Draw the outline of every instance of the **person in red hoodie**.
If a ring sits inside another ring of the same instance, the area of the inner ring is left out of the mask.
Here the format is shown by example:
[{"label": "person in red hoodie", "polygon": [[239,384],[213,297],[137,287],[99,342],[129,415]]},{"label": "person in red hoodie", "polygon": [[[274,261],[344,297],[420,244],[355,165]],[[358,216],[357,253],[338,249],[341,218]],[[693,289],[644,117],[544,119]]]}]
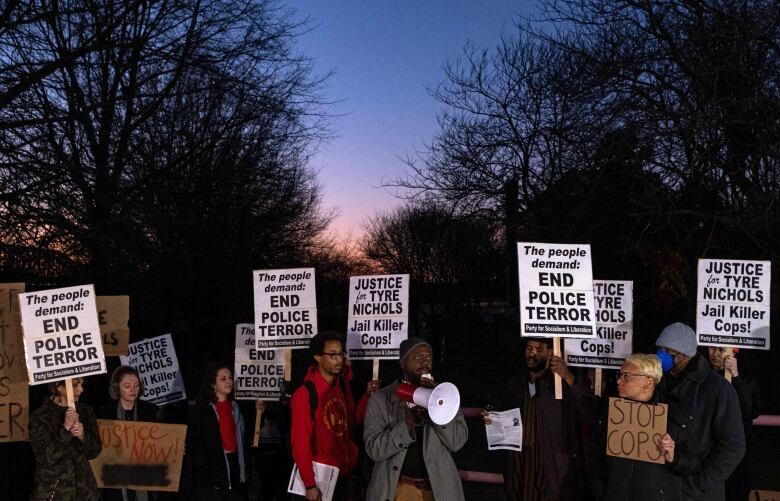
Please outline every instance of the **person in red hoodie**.
[{"label": "person in red hoodie", "polygon": [[[291,401],[292,424],[291,431],[292,454],[306,489],[305,499],[315,501],[322,499],[322,494],[315,480],[312,461],[339,467],[339,476],[333,497],[333,501],[348,500],[349,475],[357,463],[358,450],[352,439],[355,405],[349,386],[353,374],[345,361],[344,347],[339,332],[323,331],[311,338],[309,349],[316,363],[308,369],[304,382],[293,394]],[[317,406],[312,420],[310,389],[312,385],[316,392]]]}]

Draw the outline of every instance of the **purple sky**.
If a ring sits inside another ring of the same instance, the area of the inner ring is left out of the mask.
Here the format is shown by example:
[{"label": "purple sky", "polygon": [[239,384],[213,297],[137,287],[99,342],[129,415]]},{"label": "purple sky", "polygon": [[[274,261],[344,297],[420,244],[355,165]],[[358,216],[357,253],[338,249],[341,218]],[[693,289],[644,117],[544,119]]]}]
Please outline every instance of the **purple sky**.
[{"label": "purple sky", "polygon": [[337,116],[331,122],[336,136],[314,157],[312,165],[318,172],[324,191],[325,207],[337,209],[338,216],[332,227],[333,233],[342,238],[350,236],[358,240],[363,234],[360,223],[378,211],[386,211],[403,203],[387,189],[378,187],[384,180],[398,178],[409,171],[400,159],[422,148],[437,131],[436,113],[441,108],[428,94],[426,86],[433,87],[443,79],[442,64],[459,57],[467,41],[481,47],[496,47],[503,31],[512,33],[517,14],[528,15],[534,7],[534,0],[395,0],[391,1],[349,0],[287,0],[286,4],[296,9],[299,18],[310,17],[313,29],[298,40],[298,48],[304,54],[315,59],[317,72],[335,71],[325,88],[325,99],[338,102],[329,110]]}]

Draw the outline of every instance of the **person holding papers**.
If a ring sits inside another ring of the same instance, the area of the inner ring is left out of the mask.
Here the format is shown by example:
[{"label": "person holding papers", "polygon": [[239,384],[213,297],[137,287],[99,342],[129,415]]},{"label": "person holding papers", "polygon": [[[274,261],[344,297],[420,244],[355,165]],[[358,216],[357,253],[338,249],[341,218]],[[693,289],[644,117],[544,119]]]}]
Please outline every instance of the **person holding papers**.
[{"label": "person holding papers", "polygon": [[[102,419],[126,421],[139,421],[152,422],[157,421],[158,407],[139,398],[143,392],[143,384],[136,369],[130,366],[123,365],[116,368],[112,373],[108,390],[111,402],[100,408],[98,415]],[[121,489],[103,489],[103,501],[153,501],[157,499],[155,492],[137,491],[123,488]]]},{"label": "person holding papers", "polygon": [[[508,499],[513,501],[582,500],[585,492],[585,472],[580,435],[582,427],[592,423],[594,414],[589,386],[583,377],[575,377],[562,358],[553,355],[552,338],[527,338],[525,353],[526,370],[503,385],[495,397],[496,410],[519,409],[522,415],[523,431],[522,452],[508,451],[504,478],[504,484]],[[562,400],[555,399],[554,373],[562,377]],[[486,409],[481,413],[486,424],[492,423]]]},{"label": "person holding papers", "polygon": [[322,499],[325,486],[318,483],[312,462],[338,467],[338,476],[332,500],[348,500],[350,475],[357,462],[358,450],[351,437],[354,426],[355,405],[349,386],[352,376],[349,366],[344,363],[346,355],[340,334],[333,331],[325,331],[317,334],[310,341],[309,350],[316,363],[308,369],[304,382],[293,394],[291,401],[292,424],[291,433],[292,454],[305,490],[305,499],[314,501]]},{"label": "person holding papers", "polygon": [[186,438],[187,472],[189,476],[184,487],[192,490],[187,498],[199,501],[237,501],[246,499],[245,485],[246,479],[244,440],[246,436],[245,422],[236,402],[232,399],[233,389],[232,369],[228,365],[212,364],[208,367],[196,406],[191,410]]},{"label": "person holding papers", "polygon": [[[667,424],[668,431],[655,446],[666,462],[662,464],[617,457],[608,456],[606,452],[608,437],[608,414],[606,408],[595,426],[593,436],[591,488],[596,501],[621,500],[629,499],[633,501],[656,500],[682,500],[682,477],[678,475],[698,468],[698,463],[693,456],[685,456],[680,452],[684,445],[682,438],[685,428],[680,425],[671,412]],[[626,358],[618,374],[618,394],[621,398],[651,404],[662,403],[660,394],[655,387],[661,380],[663,374],[660,360],[656,355],[632,354]]]},{"label": "person holding papers", "polygon": [[72,383],[75,408],[68,408],[65,380],[48,384],[52,395],[29,418],[29,438],[36,461],[34,488],[30,501],[97,501],[101,496],[88,461],[98,456],[102,448],[94,411],[88,404],[78,402],[83,390],[83,378],[73,378]]},{"label": "person holding papers", "polygon": [[468,430],[463,416],[460,410],[451,422],[441,425],[432,422],[426,409],[420,406],[411,406],[397,396],[396,389],[401,381],[418,386],[435,386],[430,376],[433,356],[431,346],[421,338],[410,337],[400,343],[400,363],[404,380],[395,382],[379,390],[369,399],[364,425],[364,439],[368,456],[375,462],[367,492],[367,499],[373,501],[393,500],[398,501],[462,501],[464,497],[461,481],[452,454],[462,448],[468,437]]}]

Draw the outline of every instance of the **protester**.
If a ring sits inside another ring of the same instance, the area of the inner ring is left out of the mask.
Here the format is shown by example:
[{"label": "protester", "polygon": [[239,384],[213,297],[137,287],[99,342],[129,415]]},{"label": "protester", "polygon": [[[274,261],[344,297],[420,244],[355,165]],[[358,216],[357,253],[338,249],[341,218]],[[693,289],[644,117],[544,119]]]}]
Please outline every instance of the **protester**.
[{"label": "protester", "polygon": [[[584,378],[576,378],[561,357],[554,356],[552,352],[552,340],[544,338],[529,338],[526,345],[525,358],[527,371],[510,380],[494,399],[497,410],[520,408],[523,422],[523,443],[521,452],[508,451],[504,479],[505,488],[509,499],[513,501],[560,500],[581,500],[585,494],[585,468],[579,432],[593,422],[594,410],[589,387]],[[555,400],[554,373],[562,377],[562,400]],[[491,423],[486,409],[481,412],[485,423]]]},{"label": "protester", "polygon": [[[665,465],[610,456],[606,455],[608,420],[608,409],[604,409],[594,430],[592,457],[593,473],[590,478],[593,495],[596,500],[613,501],[629,499],[633,501],[682,500],[681,478],[677,473],[686,473],[698,468],[698,462],[695,457],[683,456],[686,429],[667,414],[667,432],[658,444],[659,452],[665,458]],[[622,398],[655,405],[663,402],[660,393],[657,389],[663,374],[660,360],[656,355],[635,354],[627,356],[618,373],[618,395]]]},{"label": "protester", "polygon": [[189,490],[188,495],[198,501],[236,501],[246,499],[245,432],[245,421],[236,403],[233,399],[233,381],[231,368],[227,365],[211,364],[207,369],[202,387],[199,393],[196,406],[191,410],[186,439],[186,448],[188,476],[185,490]]},{"label": "protester", "polygon": [[[465,499],[457,468],[451,454],[459,449],[466,443],[468,432],[463,415],[459,412],[452,422],[442,425],[432,423],[425,409],[419,406],[412,407],[398,398],[396,392],[398,381],[376,392],[369,400],[364,423],[364,439],[368,456],[375,462],[367,492],[367,500],[424,501],[456,501]],[[432,361],[432,349],[428,343],[417,337],[411,337],[400,343],[400,362],[404,381],[416,385],[432,385],[420,376],[431,373]]]},{"label": "protester", "polygon": [[[111,402],[103,406],[98,412],[98,416],[103,419],[130,421],[142,421],[151,422],[158,421],[158,407],[139,398],[143,392],[143,384],[136,369],[130,366],[123,365],[116,368],[111,374],[108,391]],[[157,499],[156,493],[122,488],[120,489],[103,489],[103,501],[152,501]]]},{"label": "protester", "polygon": [[97,501],[101,496],[88,461],[98,456],[102,448],[94,411],[88,404],[78,402],[83,390],[84,378],[73,378],[72,383],[75,408],[68,408],[65,380],[49,384],[51,395],[29,418],[29,438],[36,460],[34,488],[30,501]]},{"label": "protester", "polygon": [[689,326],[678,322],[665,327],[656,341],[660,357],[668,359],[671,366],[659,386],[667,402],[681,412],[688,422],[683,424],[691,431],[688,450],[699,456],[701,464],[697,472],[684,476],[682,484],[683,498],[712,501],[725,500],[725,482],[739,463],[745,452],[745,440],[737,394],[732,386],[710,369],[709,364],[697,351],[696,333]]},{"label": "protester", "polygon": [[340,334],[331,330],[317,333],[310,341],[309,350],[316,363],[308,369],[304,382],[293,394],[291,402],[292,424],[291,435],[292,453],[305,488],[305,500],[320,500],[322,493],[315,479],[312,461],[337,467],[340,471],[332,500],[337,501],[348,500],[350,477],[357,461],[358,450],[351,438],[354,421],[355,404],[349,386],[352,376],[351,369],[345,363],[346,356]]},{"label": "protester", "polygon": [[745,357],[738,356],[739,350],[735,348],[733,355],[725,356],[726,348],[709,346],[706,352],[709,361],[712,367],[719,375],[724,376],[726,371],[730,372],[732,377],[731,384],[737,395],[739,402],[746,445],[746,454],[735,470],[726,481],[726,499],[746,499],[752,486],[752,474],[753,470],[751,462],[752,454],[753,431],[752,422],[760,413],[760,392],[758,381],[749,374]]}]

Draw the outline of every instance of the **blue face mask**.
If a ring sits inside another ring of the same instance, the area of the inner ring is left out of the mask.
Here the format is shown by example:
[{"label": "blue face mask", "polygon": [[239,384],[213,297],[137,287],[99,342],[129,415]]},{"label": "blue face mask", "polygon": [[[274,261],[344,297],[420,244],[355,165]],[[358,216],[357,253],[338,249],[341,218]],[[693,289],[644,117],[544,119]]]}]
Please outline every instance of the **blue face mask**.
[{"label": "blue face mask", "polygon": [[670,354],[663,350],[659,348],[656,353],[661,362],[663,372],[667,372],[671,370],[674,366],[674,359]]}]

